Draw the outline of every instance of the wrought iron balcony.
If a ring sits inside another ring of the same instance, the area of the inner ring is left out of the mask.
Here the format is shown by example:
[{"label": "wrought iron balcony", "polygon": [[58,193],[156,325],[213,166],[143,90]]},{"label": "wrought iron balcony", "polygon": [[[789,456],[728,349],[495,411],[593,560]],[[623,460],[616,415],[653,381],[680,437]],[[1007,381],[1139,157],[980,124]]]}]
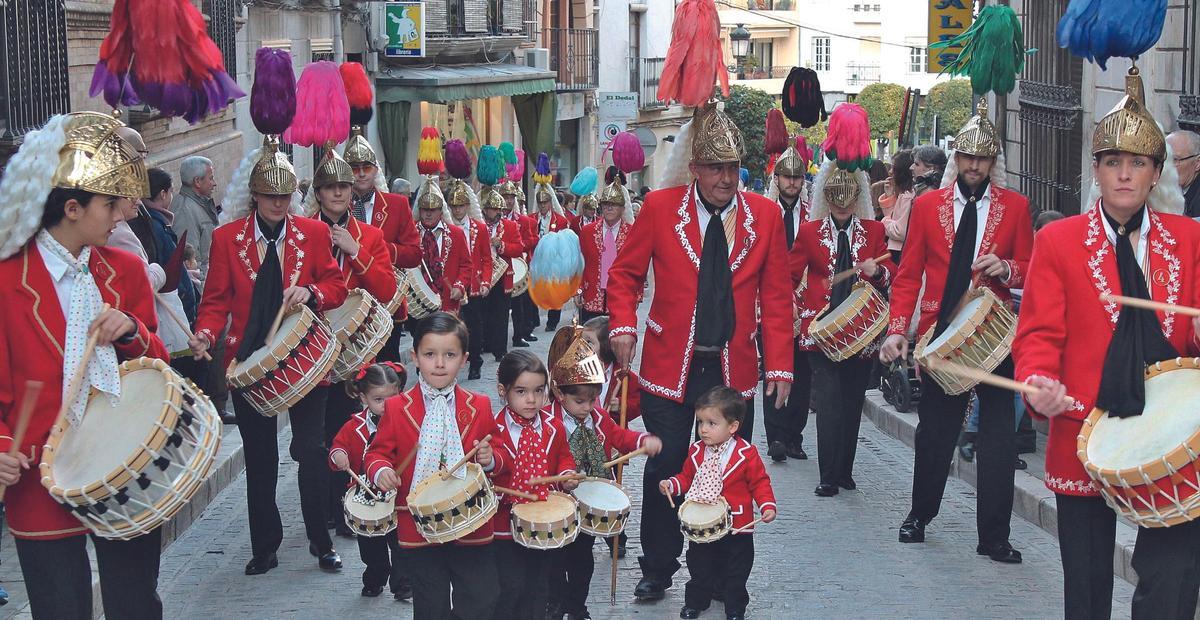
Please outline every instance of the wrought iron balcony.
[{"label": "wrought iron balcony", "polygon": [[598,88],[599,63],[599,44],[598,29],[566,29],[550,28],[550,49],[549,69],[557,73],[556,91],[569,91],[593,90]]},{"label": "wrought iron balcony", "polygon": [[660,57],[656,58],[629,58],[630,74],[630,91],[639,93],[639,106],[641,110],[662,109],[667,107],[665,103],[657,99],[659,85],[663,69],[665,58]]},{"label": "wrought iron balcony", "polygon": [[729,1],[720,3],[720,7],[731,6],[735,8],[753,10],[793,10],[796,8],[797,0],[727,0]]},{"label": "wrought iron balcony", "polygon": [[772,79],[779,79],[786,78],[792,67],[747,67],[741,72],[741,76],[737,79],[751,80]]},{"label": "wrought iron balcony", "polygon": [[847,63],[847,86],[865,86],[870,84],[879,83],[881,79],[880,66],[878,63]]},{"label": "wrought iron balcony", "polygon": [[27,132],[42,125],[53,115],[70,111],[70,95],[67,82],[68,70],[65,9],[62,2],[14,2],[0,12],[0,116],[0,142],[15,144]]}]

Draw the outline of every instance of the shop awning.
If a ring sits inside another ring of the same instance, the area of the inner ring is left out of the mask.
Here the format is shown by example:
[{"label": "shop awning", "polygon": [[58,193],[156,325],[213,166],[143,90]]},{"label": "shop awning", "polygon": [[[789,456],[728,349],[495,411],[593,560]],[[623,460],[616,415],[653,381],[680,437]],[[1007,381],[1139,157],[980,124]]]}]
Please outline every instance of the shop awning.
[{"label": "shop awning", "polygon": [[498,63],[483,65],[441,66],[424,68],[395,66],[382,68],[376,78],[377,100],[383,103],[415,102],[420,101],[444,103],[469,99],[483,99],[500,96],[508,97],[555,91],[555,72],[516,64]]}]

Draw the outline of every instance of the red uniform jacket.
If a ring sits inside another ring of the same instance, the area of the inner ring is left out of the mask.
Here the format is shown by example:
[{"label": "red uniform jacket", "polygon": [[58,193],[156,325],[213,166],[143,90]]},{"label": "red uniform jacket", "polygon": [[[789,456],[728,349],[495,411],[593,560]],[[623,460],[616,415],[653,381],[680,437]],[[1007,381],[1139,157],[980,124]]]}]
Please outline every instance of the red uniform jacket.
[{"label": "red uniform jacket", "polygon": [[[596,408],[590,414],[594,430],[604,447],[604,453],[611,456],[614,452],[618,454],[624,454],[635,451],[641,447],[643,442],[651,434],[622,428],[603,410]],[[555,417],[565,427],[565,417],[570,415],[559,402],[555,401],[542,410]],[[566,436],[569,443],[569,433]],[[572,453],[573,460],[575,455]]]},{"label": "red uniform jacket", "polygon": [[[605,293],[600,287],[601,276],[600,271],[601,256],[603,247],[604,224],[603,220],[598,220],[583,227],[580,233],[580,245],[585,264],[581,286],[581,294],[583,301],[583,308],[592,313],[608,314],[608,306]],[[625,245],[633,225],[621,221],[614,241],[618,255]]]},{"label": "red uniform jacket", "polygon": [[393,263],[396,267],[403,268],[418,267],[422,255],[420,241],[412,215],[412,210],[408,198],[397,194],[376,191],[370,224],[381,230]]},{"label": "red uniform jacket", "polygon": [[[35,405],[20,449],[31,461],[30,469],[22,471],[19,481],[7,490],[6,501],[8,522],[16,538],[48,540],[83,534],[87,531],[68,509],[55,502],[40,482],[39,463],[43,446],[56,419],[62,400],[66,321],[53,283],[34,241],[30,241],[24,248],[0,263],[0,316],[5,327],[0,330],[0,450],[6,452],[10,449],[27,380],[41,381],[44,386]],[[92,247],[89,267],[104,301],[132,318],[138,327],[132,342],[114,345],[119,360],[125,360],[146,356],[169,360],[169,355],[158,336],[153,294],[144,265],[136,256],[118,249]]]},{"label": "red uniform jacket", "polygon": [[[374,482],[382,469],[392,469],[418,447],[421,427],[425,413],[423,396],[419,384],[388,400],[375,437],[368,449],[365,457],[367,480]],[[464,452],[470,451],[476,443],[495,430],[488,397],[467,391],[460,386],[455,388],[456,417]],[[398,516],[397,532],[401,547],[422,547],[432,545],[419,532],[411,515],[406,510]],[[404,502],[412,486],[416,459],[412,457],[403,472],[396,472],[399,479],[397,502]],[[492,529],[487,524],[454,543],[471,545],[486,544],[492,540]],[[501,475],[506,470],[505,455],[499,450],[493,450],[494,460],[489,476]],[[497,446],[494,438],[490,444]]]},{"label": "red uniform jacket", "polygon": [[[329,454],[329,463],[331,470],[340,471],[333,461],[334,454],[340,452],[346,455],[351,471],[361,475],[365,474],[365,462],[371,436],[367,418],[369,412],[365,409],[352,415],[335,436]],[[354,486],[355,482],[351,480],[348,486]]]},{"label": "red uniform jacket", "polygon": [[[353,259],[344,256],[341,261],[341,270],[348,289],[362,288],[366,290],[384,305],[395,296],[397,285],[387,246],[381,230],[373,226],[362,223],[352,217],[347,221],[347,228],[355,242],[360,246],[357,256]],[[331,253],[334,247],[331,241]]]},{"label": "red uniform jacket", "polygon": [[[693,354],[701,233],[695,214],[693,185],[651,191],[609,274],[608,303],[611,315],[610,336],[637,335],[636,311],[651,260],[654,264],[657,286],[647,319],[640,374],[643,388],[659,396],[682,402]],[[758,365],[756,305],[761,305],[766,380],[793,380],[792,302],[787,252],[780,210],[773,202],[755,194],[738,192],[735,202],[736,231],[729,258],[732,273],[736,323],[732,338],[721,353],[724,382],[748,398],[754,395],[760,375]]]},{"label": "red uniform jacket", "polygon": [[[214,344],[231,314],[232,320],[225,345],[235,352],[241,340],[249,315],[254,283],[260,264],[255,237],[255,214],[217,228],[213,233],[209,270],[196,322],[196,333],[205,335]],[[343,275],[331,253],[332,243],[328,226],[319,221],[288,215],[281,265],[285,287],[293,285],[310,287],[315,298],[315,310],[323,311],[338,307],[345,301],[347,290]]]},{"label": "red uniform jacket", "polygon": [[[568,438],[562,422],[543,409],[539,414],[541,418],[541,430],[547,463],[547,475],[557,475],[567,473],[574,473],[576,466],[567,442]],[[507,416],[513,415],[506,406],[495,415],[491,432],[493,437],[492,442],[496,454],[502,454],[506,468],[494,478],[497,485],[512,488],[513,478],[517,464],[517,445],[512,439],[509,432]],[[510,516],[513,497],[501,494],[499,508],[493,520],[494,535],[498,539],[512,539]],[[555,491],[561,488],[556,484],[551,486]]]},{"label": "red uniform jacket", "polygon": [[541,230],[541,214],[539,213],[528,216],[532,219],[535,227],[534,229],[537,233],[539,237],[545,234],[565,230],[570,228],[570,220],[565,216],[557,213],[551,210],[548,228],[544,234]]},{"label": "red uniform jacket", "polygon": [[[890,316],[888,334],[906,335],[925,275],[925,287],[920,304],[919,336],[936,323],[955,233],[954,208],[954,185],[920,196],[912,207],[902,263],[892,286],[889,311]],[[1010,270],[1010,280],[1001,282],[994,278],[981,277],[980,284],[992,289],[1001,300],[1011,301],[1010,288],[1022,288],[1027,270],[1032,244],[1032,227],[1029,217],[1028,199],[1018,193],[992,185],[989,190],[991,200],[987,221],[977,223],[984,228],[978,256],[992,253],[1006,262]]]},{"label": "red uniform jacket", "polygon": [[482,296],[484,287],[489,285],[494,266],[488,231],[486,226],[482,220],[474,219],[468,219],[468,225],[470,233],[468,237],[466,228],[460,228],[464,233],[464,237],[468,242],[471,258],[472,268],[468,291],[471,297]]},{"label": "red uniform jacket", "polygon": [[438,283],[429,282],[428,271],[422,270],[427,282],[441,297],[441,309],[446,312],[457,313],[462,302],[451,299],[450,294],[452,287],[468,293],[473,271],[473,264],[462,229],[456,226],[445,224],[446,231],[441,236],[441,249],[439,258],[442,268],[442,280]]},{"label": "red uniform jacket", "polygon": [[[626,399],[626,423],[636,419],[640,416],[640,379],[636,372],[628,370],[629,375]],[[621,387],[620,378],[613,375],[614,365],[608,365],[605,369],[606,382],[598,400],[600,409],[608,410],[608,403],[615,395],[619,400]],[[610,411],[611,418],[619,424],[621,415],[619,411]]]},{"label": "red uniform jacket", "polygon": [[522,257],[524,250],[520,228],[518,222],[501,218],[497,220],[496,224],[489,226],[489,236],[494,237],[499,235],[503,242],[501,247],[498,251],[499,256],[509,266],[501,281],[505,294],[512,291],[514,274],[511,265],[512,259]]},{"label": "red uniform jacket", "polygon": [[[736,437],[732,455],[723,472],[723,485],[721,494],[729,505],[733,519],[733,529],[747,527],[754,519],[753,504],[757,504],[760,513],[768,509],[778,510],[769,477],[759,454],[752,445],[740,437]],[[688,456],[680,473],[668,479],[672,494],[678,496],[684,495],[689,489],[697,472],[705,457],[705,445],[701,440],[690,445]],[[751,526],[740,533],[754,533]]]},{"label": "red uniform jacket", "polygon": [[[801,331],[798,338],[800,349],[808,351],[818,350],[814,341],[808,334],[809,324],[830,301],[832,291],[829,279],[836,273],[838,232],[830,217],[821,220],[808,222],[801,225],[790,252],[790,258],[793,287],[798,286],[807,271],[807,284],[797,309],[801,322]],[[854,264],[886,254],[890,257],[878,263],[879,269],[875,278],[868,280],[880,290],[885,292],[893,277],[895,267],[887,250],[884,226],[878,221],[865,221],[855,218],[850,235],[850,245]],[[866,355],[874,349],[869,345],[862,353]]]},{"label": "red uniform jacket", "polygon": [[[1076,441],[1084,418],[1091,413],[1098,392],[1102,368],[1121,306],[1099,301],[1102,294],[1121,294],[1114,248],[1107,238],[1098,206],[1083,214],[1050,224],[1036,235],[1034,250],[1025,284],[1017,331],[1013,347],[1016,380],[1025,381],[1036,375],[1061,381],[1075,402],[1074,407],[1051,419],[1047,449],[1045,485],[1054,492],[1072,495],[1098,495],[1076,454]],[[1150,296],[1157,301],[1188,306],[1200,306],[1200,226],[1186,218],[1149,211],[1150,226],[1147,238],[1148,279]],[[1174,313],[1157,313],[1164,334],[1180,355],[1190,356],[1198,353],[1189,317]]]},{"label": "red uniform jacket", "polygon": [[532,253],[540,239],[538,232],[538,223],[536,218],[526,215],[517,215],[514,220],[518,223],[522,238],[523,248],[522,258],[527,262],[531,259]]}]

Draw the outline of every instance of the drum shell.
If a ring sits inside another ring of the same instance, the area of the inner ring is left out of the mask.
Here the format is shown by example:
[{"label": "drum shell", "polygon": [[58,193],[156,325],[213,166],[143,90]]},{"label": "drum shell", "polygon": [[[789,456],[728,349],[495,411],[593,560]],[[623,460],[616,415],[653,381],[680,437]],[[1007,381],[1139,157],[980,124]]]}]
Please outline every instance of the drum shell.
[{"label": "drum shell", "polygon": [[704,521],[689,520],[687,507],[697,503],[692,500],[686,500],[680,505],[679,512],[680,527],[684,535],[689,541],[697,543],[710,543],[722,539],[732,531],[732,516],[730,507],[724,497],[719,497],[719,504],[724,508],[720,517]]},{"label": "drum shell", "polygon": [[513,284],[510,294],[511,297],[517,297],[528,291],[528,266],[524,259],[520,258],[512,258]]},{"label": "drum shell", "polygon": [[575,541],[579,530],[579,513],[578,504],[572,496],[552,490],[548,496],[558,497],[570,502],[572,509],[555,520],[534,522],[520,516],[518,507],[530,504],[516,504],[510,514],[511,531],[514,542],[528,548],[541,550],[558,549]]},{"label": "drum shell", "polygon": [[1016,327],[1017,318],[999,297],[987,287],[978,287],[968,292],[964,299],[965,303],[981,297],[985,300],[967,319],[961,329],[935,348],[929,347],[936,325],[930,328],[920,339],[914,350],[914,358],[921,367],[922,372],[933,378],[948,395],[964,394],[974,388],[978,382],[955,374],[937,370],[929,362],[932,357],[937,361],[948,361],[978,369],[988,373],[992,372],[1010,355]]},{"label": "drum shell", "polygon": [[442,309],[441,296],[427,284],[420,269],[416,268],[407,269],[405,278],[406,296],[408,303],[408,313],[411,319],[421,319]]},{"label": "drum shell", "polygon": [[[631,501],[623,508],[619,510],[607,510],[594,507],[588,504],[586,498],[579,497],[578,488],[572,495],[578,503],[578,515],[579,529],[586,534],[598,537],[612,537],[620,534],[623,530],[631,510]],[[599,478],[587,478],[584,482],[595,482],[608,484],[619,490],[628,500],[629,494],[622,486],[610,480]]]},{"label": "drum shell", "polygon": [[407,507],[413,518],[417,530],[426,541],[433,543],[447,543],[467,536],[484,526],[489,526],[498,506],[497,498],[486,475],[477,463],[468,463],[464,466],[468,481],[467,486],[449,498],[434,502],[422,501],[422,493],[441,482],[440,474],[436,473],[413,487],[406,499]]},{"label": "drum shell", "polygon": [[392,298],[387,301],[386,305],[389,316],[395,316],[401,309],[407,293],[407,279],[404,271],[393,267],[393,273],[396,283],[396,291]]},{"label": "drum shell", "polygon": [[337,338],[342,346],[331,371],[329,378],[331,382],[340,382],[351,378],[360,370],[363,365],[374,359],[385,345],[394,327],[391,314],[386,307],[365,290],[355,289],[354,293],[361,294],[359,307],[353,311],[354,319],[341,326],[333,326]]},{"label": "drum shell", "polygon": [[301,305],[299,310],[303,315],[293,329],[282,338],[260,362],[230,374],[229,383],[234,389],[241,390],[247,401],[262,415],[272,417],[292,406],[318,385],[330,372],[340,352],[340,346],[327,323],[307,307]]},{"label": "drum shell", "polygon": [[[875,287],[865,282],[860,281],[854,284],[850,297],[836,308],[832,324],[820,328],[816,317],[808,325],[809,335],[821,351],[832,361],[843,361],[858,354],[878,340],[886,329],[889,317],[887,300]],[[830,309],[827,303],[816,316],[821,318]]]}]

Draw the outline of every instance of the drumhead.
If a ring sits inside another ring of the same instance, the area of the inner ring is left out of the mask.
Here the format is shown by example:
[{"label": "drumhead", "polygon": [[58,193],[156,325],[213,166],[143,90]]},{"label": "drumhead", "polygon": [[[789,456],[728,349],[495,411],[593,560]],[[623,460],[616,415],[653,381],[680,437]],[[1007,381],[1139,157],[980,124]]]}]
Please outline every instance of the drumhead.
[{"label": "drumhead", "polygon": [[567,496],[559,494],[551,494],[543,501],[515,504],[512,508],[512,513],[518,517],[530,522],[541,523],[556,521],[569,516],[577,511],[577,506],[574,500]]},{"label": "drumhead", "polygon": [[304,311],[291,313],[283,318],[273,339],[255,351],[245,360],[234,367],[234,375],[240,374],[264,361],[276,346],[282,343],[284,338],[295,330],[298,325],[305,316]]},{"label": "drumhead", "polygon": [[355,289],[350,291],[344,303],[340,306],[325,313],[325,316],[332,328],[337,331],[349,323],[353,314],[359,310],[363,306],[364,296],[361,290]]},{"label": "drumhead", "polygon": [[385,519],[395,511],[395,492],[384,495],[382,500],[378,501],[373,500],[365,494],[360,494],[360,488],[351,488],[346,493],[343,501],[346,511],[364,521],[377,521]]},{"label": "drumhead", "polygon": [[578,500],[593,509],[607,511],[620,511],[631,507],[630,497],[619,487],[601,480],[582,480],[573,493]]},{"label": "drumhead", "polygon": [[[432,505],[451,499],[467,489],[476,479],[469,475],[462,479],[453,477],[448,480],[435,479],[421,490],[412,503],[419,505]],[[440,477],[439,473],[435,473],[434,477]]]},{"label": "drumhead", "polygon": [[815,327],[811,329],[823,329],[833,325],[850,308],[855,304],[860,303],[862,299],[871,293],[867,288],[855,287],[844,301],[834,309],[818,319],[814,319]]},{"label": "drumhead", "polygon": [[114,407],[107,395],[98,393],[89,399],[81,425],[68,428],[55,452],[53,471],[55,483],[65,489],[77,489],[104,480],[106,476],[139,451],[162,414],[170,394],[165,373],[153,368],[144,368],[125,373],[121,378],[121,396]]},{"label": "drumhead", "polygon": [[937,349],[962,329],[970,318],[974,316],[985,302],[985,296],[979,296],[970,298],[953,318],[947,328],[935,339],[926,346],[926,351],[932,351]]},{"label": "drumhead", "polygon": [[1123,469],[1136,467],[1161,459],[1190,438],[1200,427],[1200,411],[1190,407],[1191,403],[1200,402],[1200,369],[1181,368],[1155,375],[1146,381],[1146,403],[1143,415],[1121,418],[1105,415],[1099,418],[1087,443],[1087,457],[1095,467],[1105,469]]},{"label": "drumhead", "polygon": [[692,523],[711,523],[722,519],[727,510],[727,505],[721,501],[716,504],[706,504],[695,501],[689,501],[680,507],[679,514],[680,519]]},{"label": "drumhead", "polygon": [[513,258],[511,262],[514,282],[522,281],[526,277],[528,269],[527,263],[522,258]]}]

